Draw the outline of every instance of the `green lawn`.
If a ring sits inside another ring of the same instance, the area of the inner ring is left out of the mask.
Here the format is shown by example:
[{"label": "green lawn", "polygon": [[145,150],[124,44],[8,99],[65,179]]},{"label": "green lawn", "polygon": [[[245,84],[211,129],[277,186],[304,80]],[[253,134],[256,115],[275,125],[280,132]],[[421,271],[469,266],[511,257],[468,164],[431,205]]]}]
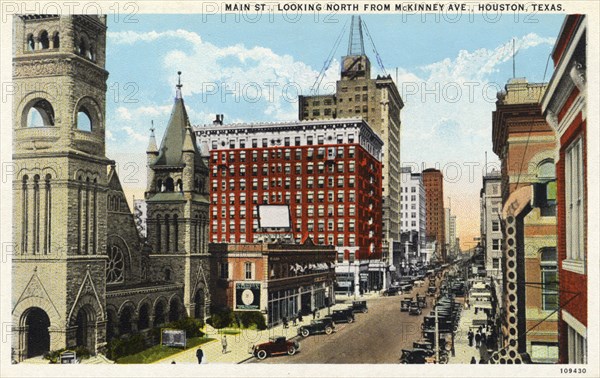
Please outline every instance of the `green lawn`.
[{"label": "green lawn", "polygon": [[236,335],[241,333],[241,330],[238,328],[221,328],[223,329],[218,329],[218,334],[231,335]]},{"label": "green lawn", "polygon": [[[117,359],[117,364],[148,364],[178,353],[182,351],[182,348],[165,347],[167,346],[157,345],[138,353]],[[207,337],[195,337],[187,340],[187,349],[193,348],[200,345],[215,339]]]}]

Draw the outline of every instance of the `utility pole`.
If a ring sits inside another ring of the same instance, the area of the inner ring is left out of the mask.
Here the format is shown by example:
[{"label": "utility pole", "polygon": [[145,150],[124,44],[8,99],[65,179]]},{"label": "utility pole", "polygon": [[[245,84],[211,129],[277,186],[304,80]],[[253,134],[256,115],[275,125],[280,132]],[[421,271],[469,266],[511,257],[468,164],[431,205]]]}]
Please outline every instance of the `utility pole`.
[{"label": "utility pole", "polygon": [[434,340],[435,352],[435,364],[439,363],[439,335],[438,314],[438,308],[436,304],[435,311],[435,330],[434,334],[435,342]]}]

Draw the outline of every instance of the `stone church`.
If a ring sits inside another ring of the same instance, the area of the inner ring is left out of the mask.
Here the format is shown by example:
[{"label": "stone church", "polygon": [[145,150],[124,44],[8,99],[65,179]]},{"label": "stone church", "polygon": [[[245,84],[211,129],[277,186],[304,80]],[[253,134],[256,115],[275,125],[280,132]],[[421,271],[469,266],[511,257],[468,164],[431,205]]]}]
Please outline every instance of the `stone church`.
[{"label": "stone church", "polygon": [[147,240],[140,236],[119,180],[115,163],[105,155],[105,110],[108,73],[105,69],[106,53],[106,17],[81,15],[64,16],[44,15],[28,15],[14,17],[13,80],[16,90],[13,106],[13,160],[16,167],[13,185],[13,234],[15,250],[12,261],[12,304],[13,358],[19,361],[53,350],[83,346],[93,353],[101,353],[112,338],[140,332],[148,332],[151,328],[186,316],[200,318],[208,317],[209,297],[207,165],[200,155],[181,95],[181,83],[177,86],[172,114],[160,147],[151,134],[147,152],[148,184],[145,196],[147,204]]}]

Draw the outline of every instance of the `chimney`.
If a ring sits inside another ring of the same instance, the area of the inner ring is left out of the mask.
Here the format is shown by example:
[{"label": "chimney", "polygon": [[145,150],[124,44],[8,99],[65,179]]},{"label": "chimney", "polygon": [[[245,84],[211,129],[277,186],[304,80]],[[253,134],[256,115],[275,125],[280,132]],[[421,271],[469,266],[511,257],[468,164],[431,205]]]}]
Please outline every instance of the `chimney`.
[{"label": "chimney", "polygon": [[216,114],[216,117],[214,121],[213,120],[213,125],[223,125],[224,114]]}]

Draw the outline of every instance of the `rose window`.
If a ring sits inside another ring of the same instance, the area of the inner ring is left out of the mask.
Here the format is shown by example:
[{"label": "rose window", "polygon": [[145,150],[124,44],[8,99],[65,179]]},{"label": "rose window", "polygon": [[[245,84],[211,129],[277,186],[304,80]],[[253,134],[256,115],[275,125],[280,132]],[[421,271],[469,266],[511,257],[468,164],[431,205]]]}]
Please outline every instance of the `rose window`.
[{"label": "rose window", "polygon": [[121,249],[116,246],[112,246],[109,251],[108,255],[108,259],[106,271],[106,283],[118,283],[123,282],[124,278],[123,276],[124,266],[124,257]]}]

